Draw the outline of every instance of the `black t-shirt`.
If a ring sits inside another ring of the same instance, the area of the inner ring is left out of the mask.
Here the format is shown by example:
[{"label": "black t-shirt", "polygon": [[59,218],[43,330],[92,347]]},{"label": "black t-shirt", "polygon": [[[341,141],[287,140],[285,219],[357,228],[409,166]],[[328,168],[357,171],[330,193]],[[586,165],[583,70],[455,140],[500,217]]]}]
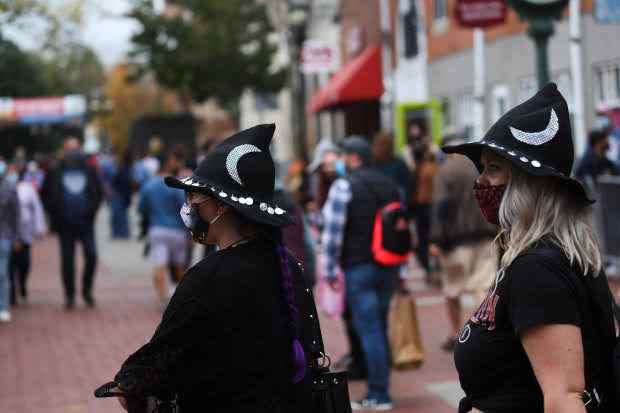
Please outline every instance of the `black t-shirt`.
[{"label": "black t-shirt", "polygon": [[[461,385],[473,407],[486,413],[499,412],[543,412],[543,398],[541,390],[519,337],[519,332],[528,327],[544,324],[568,324],[580,327],[584,345],[586,377],[593,377],[586,381],[586,386],[591,389],[589,381],[596,381],[599,393],[610,381],[614,329],[612,316],[611,295],[604,272],[595,278],[588,275],[586,281],[576,268],[572,267],[561,250],[549,244],[540,243],[516,258],[506,271],[505,275],[490,291],[487,297],[462,330],[455,349],[455,362]],[[584,282],[588,282],[597,297],[597,303],[591,301]]]},{"label": "black t-shirt", "polygon": [[[126,360],[114,381],[136,397],[163,400],[175,400],[180,412],[192,412],[205,411],[223,413],[242,412],[284,413],[305,411],[310,404],[310,373],[297,385],[291,385],[291,342],[287,325],[287,311],[281,291],[281,270],[274,243],[256,241],[219,251],[210,255],[188,271],[177,288],[152,339],[144,346]],[[304,284],[302,272],[293,257],[289,256],[295,291],[295,300],[298,311],[298,334],[309,362],[315,337],[310,331],[310,323],[318,328],[315,309],[311,294]]]}]

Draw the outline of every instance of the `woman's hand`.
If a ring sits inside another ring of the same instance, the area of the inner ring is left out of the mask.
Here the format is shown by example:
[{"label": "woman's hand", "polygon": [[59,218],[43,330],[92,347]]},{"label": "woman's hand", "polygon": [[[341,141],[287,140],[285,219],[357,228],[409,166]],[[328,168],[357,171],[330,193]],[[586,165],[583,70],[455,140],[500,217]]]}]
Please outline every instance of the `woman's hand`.
[{"label": "woman's hand", "polygon": [[586,411],[582,398],[585,387],[584,368],[584,355],[580,328],[574,325],[562,324],[552,324],[528,327],[520,332],[520,336],[523,347],[528,357],[544,396],[544,413],[585,413]]},{"label": "woman's hand", "polygon": [[125,397],[121,396],[117,396],[117,398],[119,402],[123,408],[123,409],[127,411],[128,409],[127,401],[126,401]]}]

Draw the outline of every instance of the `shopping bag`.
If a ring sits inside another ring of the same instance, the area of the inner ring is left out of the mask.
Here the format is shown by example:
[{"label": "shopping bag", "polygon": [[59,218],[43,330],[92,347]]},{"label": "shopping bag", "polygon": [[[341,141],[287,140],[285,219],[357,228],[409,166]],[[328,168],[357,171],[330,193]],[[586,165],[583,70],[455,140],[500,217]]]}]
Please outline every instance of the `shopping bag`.
[{"label": "shopping bag", "polygon": [[322,274],[322,254],[318,252],[316,265],[317,269],[317,279],[316,296],[317,308],[321,313],[333,318],[340,318],[344,312],[345,306],[345,284],[343,272],[339,268],[334,290]]},{"label": "shopping bag", "polygon": [[424,354],[422,344],[420,331],[415,303],[413,296],[397,294],[394,300],[394,304],[391,315],[390,326],[390,343],[392,358],[392,366],[398,369],[416,369],[420,367],[424,359]]}]

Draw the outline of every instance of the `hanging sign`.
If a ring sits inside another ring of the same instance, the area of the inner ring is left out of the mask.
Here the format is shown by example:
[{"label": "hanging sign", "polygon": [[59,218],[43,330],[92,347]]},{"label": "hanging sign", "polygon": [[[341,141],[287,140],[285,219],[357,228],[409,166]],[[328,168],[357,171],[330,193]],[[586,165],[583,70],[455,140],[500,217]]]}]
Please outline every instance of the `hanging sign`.
[{"label": "hanging sign", "polygon": [[463,27],[474,28],[485,28],[504,23],[506,15],[506,6],[503,0],[457,0],[455,7],[455,14],[458,24]]},{"label": "hanging sign", "polygon": [[335,47],[332,43],[321,40],[306,40],[303,44],[300,57],[301,71],[306,74],[319,73],[327,73],[336,71],[338,68],[338,59]]}]

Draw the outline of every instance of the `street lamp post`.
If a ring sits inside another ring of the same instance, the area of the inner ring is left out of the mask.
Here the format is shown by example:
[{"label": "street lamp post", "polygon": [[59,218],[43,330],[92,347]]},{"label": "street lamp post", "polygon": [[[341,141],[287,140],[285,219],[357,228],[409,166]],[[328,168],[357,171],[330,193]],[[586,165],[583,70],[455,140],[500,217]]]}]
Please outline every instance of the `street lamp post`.
[{"label": "street lamp post", "polygon": [[509,5],[518,13],[522,20],[530,20],[530,27],[527,34],[534,40],[536,51],[536,71],[538,87],[541,88],[550,80],[548,64],[547,45],[549,39],[554,32],[552,18],[559,19],[563,10],[570,0],[506,0]]},{"label": "street lamp post", "polygon": [[304,76],[300,69],[301,50],[306,34],[306,26],[309,6],[305,0],[294,0],[288,4],[288,22],[290,29],[290,42],[292,62],[291,68],[292,80],[292,96],[293,100],[292,111],[292,117],[293,123],[292,128],[294,132],[295,145],[294,149],[297,156],[302,159],[308,159],[305,131],[306,130],[305,103],[305,81]]}]

